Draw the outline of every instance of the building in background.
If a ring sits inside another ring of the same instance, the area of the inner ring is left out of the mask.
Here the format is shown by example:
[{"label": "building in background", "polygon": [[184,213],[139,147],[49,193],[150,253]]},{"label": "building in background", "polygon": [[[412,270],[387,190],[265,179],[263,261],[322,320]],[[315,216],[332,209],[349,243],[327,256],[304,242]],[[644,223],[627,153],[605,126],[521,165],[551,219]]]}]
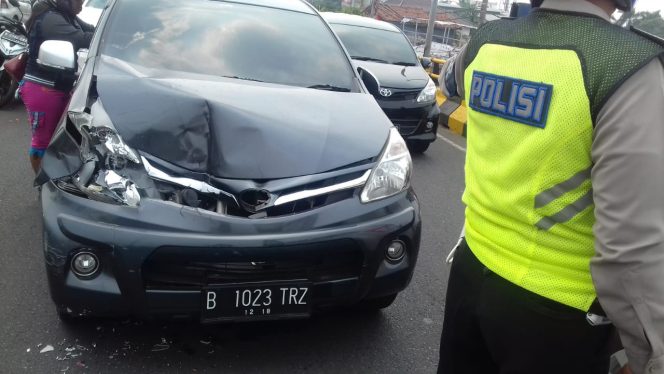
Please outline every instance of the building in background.
[{"label": "building in background", "polygon": [[[423,53],[431,4],[431,0],[380,0],[375,3],[373,9],[369,6],[365,11],[365,15],[371,15],[372,10],[375,18],[391,23],[402,29],[413,45],[419,56]],[[441,8],[439,2],[439,9],[437,13],[431,51],[432,56],[446,58],[457,53],[459,47],[466,43],[474,26],[470,23],[456,15],[446,12]]]},{"label": "building in background", "polygon": [[341,2],[343,7],[357,8],[361,8],[363,9],[370,6],[371,4],[371,0],[344,0]]},{"label": "building in background", "polygon": [[[351,8],[362,9],[363,14],[391,23],[403,30],[419,54],[423,53],[431,4],[431,0],[342,0],[340,4],[341,8]],[[479,10],[482,0],[439,0],[431,51],[433,56],[446,58],[457,53],[458,49],[468,41],[472,33],[479,25]],[[508,15],[510,6],[513,0],[489,0],[486,19],[490,21]],[[333,0],[313,0],[320,2]]]}]

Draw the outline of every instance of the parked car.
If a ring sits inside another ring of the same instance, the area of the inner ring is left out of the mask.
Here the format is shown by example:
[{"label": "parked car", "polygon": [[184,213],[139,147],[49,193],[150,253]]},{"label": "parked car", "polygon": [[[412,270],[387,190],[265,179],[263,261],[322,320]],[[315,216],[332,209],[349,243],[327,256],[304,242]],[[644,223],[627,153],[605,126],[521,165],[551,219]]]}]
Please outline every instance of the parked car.
[{"label": "parked car", "polygon": [[[28,51],[28,35],[23,23],[19,19],[12,17],[0,17],[0,108],[2,108],[12,101],[16,95],[18,84],[4,66],[5,63]],[[14,0],[8,0],[14,4],[19,4]]]},{"label": "parked car", "polygon": [[440,111],[436,104],[436,86],[420,63],[407,37],[395,26],[389,23],[361,16],[339,13],[323,13],[323,15],[344,44],[355,64],[366,72],[365,76],[376,81],[377,85],[367,83],[368,87],[374,86],[372,93],[380,106],[406,140],[411,151],[417,153],[425,152],[429,146],[436,138]]},{"label": "parked car", "polygon": [[100,18],[104,8],[105,8],[109,0],[84,0],[82,11],[77,15],[81,20],[91,25],[96,26]]},{"label": "parked car", "polygon": [[30,17],[32,8],[32,0],[17,0],[19,6],[17,7],[13,5],[7,0],[0,0],[0,16],[4,16],[12,19],[22,21],[26,21]]},{"label": "parked car", "polygon": [[[41,185],[45,260],[51,295],[62,319],[91,315],[120,315],[193,317],[205,321],[301,318],[330,306],[387,307],[411,280],[419,250],[421,225],[418,201],[410,183],[412,162],[405,142],[365,88],[338,39],[313,7],[304,1],[260,0],[210,1],[206,0],[113,0],[102,16],[68,109],[47,151],[36,184]],[[46,40],[39,49],[39,63],[59,69],[75,69],[75,52],[68,42]]]}]

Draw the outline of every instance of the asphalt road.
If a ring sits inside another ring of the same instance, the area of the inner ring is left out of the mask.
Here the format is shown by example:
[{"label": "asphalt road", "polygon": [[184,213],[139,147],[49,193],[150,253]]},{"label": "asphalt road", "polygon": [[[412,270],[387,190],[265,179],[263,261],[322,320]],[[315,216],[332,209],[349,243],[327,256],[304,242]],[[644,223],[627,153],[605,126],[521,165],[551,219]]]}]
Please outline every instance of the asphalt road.
[{"label": "asphalt road", "polygon": [[[283,373],[434,373],[436,368],[445,288],[449,269],[444,263],[444,257],[456,240],[462,224],[463,211],[460,199],[463,188],[464,139],[445,131],[440,132],[449,142],[438,139],[423,156],[414,157],[414,186],[422,204],[423,236],[419,259],[412,283],[397,299],[391,307],[378,313],[364,314],[341,312],[319,315],[309,320],[217,325],[201,325],[192,322],[186,323],[145,322],[129,320],[92,320],[72,327],[62,324],[56,315],[48,293],[41,250],[40,209],[27,158],[29,131],[23,106],[17,103],[0,111],[0,373]],[[50,344],[52,352],[39,353]]]}]

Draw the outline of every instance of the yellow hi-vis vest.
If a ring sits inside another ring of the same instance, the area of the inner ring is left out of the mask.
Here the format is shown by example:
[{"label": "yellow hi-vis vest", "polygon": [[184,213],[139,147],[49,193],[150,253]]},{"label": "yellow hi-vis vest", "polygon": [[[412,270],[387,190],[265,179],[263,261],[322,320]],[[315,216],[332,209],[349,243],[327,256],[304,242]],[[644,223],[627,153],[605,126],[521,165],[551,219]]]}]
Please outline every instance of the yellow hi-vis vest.
[{"label": "yellow hi-vis vest", "polygon": [[[528,17],[522,21],[502,21],[479,30],[469,45],[465,74],[465,99],[468,104],[466,186],[463,200],[466,205],[466,239],[471,250],[482,263],[498,275],[531,292],[586,312],[596,297],[590,271],[590,260],[594,253],[594,208],[590,176],[592,167],[591,150],[595,117],[605,98],[644,62],[662,51],[649,43],[643,50],[652,49],[652,53],[630,62],[634,67],[623,68],[624,72],[610,77],[614,82],[607,82],[598,69],[589,70],[584,57],[601,55],[594,44],[580,50],[563,45],[572,45],[575,40],[565,40],[565,27],[576,27],[562,22],[580,17],[547,14],[542,12]],[[540,33],[547,22],[550,27],[560,27],[558,34],[561,46],[538,45],[534,37],[546,40]],[[526,41],[514,42],[514,35],[528,32],[529,28],[537,31],[522,37]],[[568,39],[598,37],[577,33]],[[610,35],[615,32],[608,26],[604,32]],[[604,22],[595,18],[590,22]]]}]

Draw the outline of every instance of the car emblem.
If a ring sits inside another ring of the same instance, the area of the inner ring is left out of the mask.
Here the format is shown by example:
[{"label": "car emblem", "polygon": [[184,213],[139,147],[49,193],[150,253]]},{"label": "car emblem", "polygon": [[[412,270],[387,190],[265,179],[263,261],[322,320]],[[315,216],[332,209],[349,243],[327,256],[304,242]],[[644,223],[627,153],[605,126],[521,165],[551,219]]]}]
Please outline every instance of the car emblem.
[{"label": "car emblem", "polygon": [[392,91],[389,89],[385,88],[381,88],[379,91],[380,95],[384,97],[390,97],[392,95]]}]

